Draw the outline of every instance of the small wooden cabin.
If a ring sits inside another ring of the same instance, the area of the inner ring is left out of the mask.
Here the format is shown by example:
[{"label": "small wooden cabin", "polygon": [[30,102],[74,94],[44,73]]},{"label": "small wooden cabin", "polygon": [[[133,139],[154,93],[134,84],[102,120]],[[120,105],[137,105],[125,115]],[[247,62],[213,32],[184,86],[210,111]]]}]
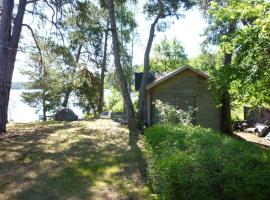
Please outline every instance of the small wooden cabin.
[{"label": "small wooden cabin", "polygon": [[147,92],[145,100],[144,119],[147,124],[151,125],[159,122],[159,116],[156,108],[154,102],[157,100],[168,103],[182,109],[182,110],[186,110],[191,107],[194,108],[198,108],[198,110],[195,114],[194,119],[194,124],[209,128],[216,130],[221,130],[221,114],[220,110],[217,106],[214,97],[212,93],[209,89],[209,84],[208,82],[209,76],[205,73],[188,66],[185,66],[166,75],[151,81],[147,86]]}]

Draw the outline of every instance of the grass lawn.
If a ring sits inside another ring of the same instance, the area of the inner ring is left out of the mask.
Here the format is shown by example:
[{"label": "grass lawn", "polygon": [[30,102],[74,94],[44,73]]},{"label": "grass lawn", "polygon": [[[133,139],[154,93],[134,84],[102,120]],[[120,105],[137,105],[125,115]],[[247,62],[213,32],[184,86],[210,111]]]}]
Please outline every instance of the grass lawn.
[{"label": "grass lawn", "polygon": [[0,137],[0,200],[10,199],[45,200],[68,199],[72,200],[83,199],[119,200],[146,199],[151,199],[151,195],[146,183],[146,164],[140,148],[132,150],[128,144],[128,134],[127,129],[122,127],[116,123],[109,120],[94,120],[69,123],[59,123],[53,122],[45,123],[23,124],[10,124],[8,127],[9,133]]}]

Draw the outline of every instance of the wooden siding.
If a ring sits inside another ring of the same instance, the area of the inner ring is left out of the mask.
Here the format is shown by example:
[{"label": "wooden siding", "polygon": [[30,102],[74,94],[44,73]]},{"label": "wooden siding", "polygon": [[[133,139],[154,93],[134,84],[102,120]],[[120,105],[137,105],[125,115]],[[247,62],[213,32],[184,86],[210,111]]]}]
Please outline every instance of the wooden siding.
[{"label": "wooden siding", "polygon": [[[149,90],[151,94],[151,99],[152,103],[151,110],[151,124],[159,123],[159,119],[157,111],[153,103],[157,99],[175,106],[181,102],[181,98],[188,99],[192,99],[192,103],[197,109],[198,107],[198,112],[196,112],[195,119],[194,123],[208,128],[212,128],[216,130],[220,130],[221,124],[221,115],[220,111],[216,106],[215,101],[211,92],[208,88],[208,84],[207,79],[199,75],[188,69],[184,71],[157,85]],[[147,105],[147,101],[145,101],[145,105]]]}]

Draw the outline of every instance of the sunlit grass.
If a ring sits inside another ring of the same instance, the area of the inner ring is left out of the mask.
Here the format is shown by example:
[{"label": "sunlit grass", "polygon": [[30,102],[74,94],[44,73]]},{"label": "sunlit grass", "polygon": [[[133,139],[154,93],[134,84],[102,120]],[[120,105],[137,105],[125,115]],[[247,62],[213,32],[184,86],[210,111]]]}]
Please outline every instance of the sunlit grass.
[{"label": "sunlit grass", "polygon": [[145,182],[145,177],[140,172],[145,169],[145,163],[139,148],[133,151],[128,145],[128,134],[127,129],[114,122],[107,120],[94,120],[69,123],[48,122],[44,123],[20,124],[11,124],[8,126],[9,132],[6,136],[0,139],[0,199],[90,199],[151,199],[149,190]]}]

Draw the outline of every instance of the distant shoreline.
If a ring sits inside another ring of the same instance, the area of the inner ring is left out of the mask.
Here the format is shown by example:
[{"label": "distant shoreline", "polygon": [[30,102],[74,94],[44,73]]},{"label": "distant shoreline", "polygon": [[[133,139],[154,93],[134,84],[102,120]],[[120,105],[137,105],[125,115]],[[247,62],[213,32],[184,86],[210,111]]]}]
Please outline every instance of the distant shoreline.
[{"label": "distant shoreline", "polygon": [[12,82],[11,89],[16,90],[18,90],[25,89],[24,84],[28,83],[26,82]]}]

